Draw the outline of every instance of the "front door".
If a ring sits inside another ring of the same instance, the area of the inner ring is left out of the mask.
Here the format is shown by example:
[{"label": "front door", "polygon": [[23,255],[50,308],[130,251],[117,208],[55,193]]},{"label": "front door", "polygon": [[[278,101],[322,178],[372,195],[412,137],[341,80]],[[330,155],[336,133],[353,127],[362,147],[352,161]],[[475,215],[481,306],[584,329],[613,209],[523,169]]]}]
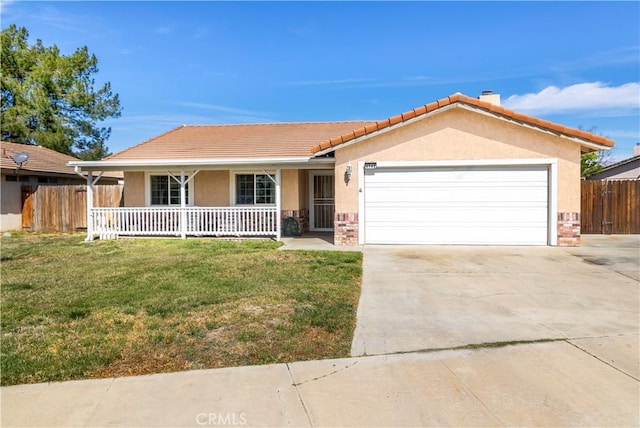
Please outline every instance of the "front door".
[{"label": "front door", "polygon": [[310,223],[310,230],[315,231],[332,231],[334,222],[335,201],[334,192],[335,190],[334,171],[312,171],[310,174],[310,194],[311,198]]}]

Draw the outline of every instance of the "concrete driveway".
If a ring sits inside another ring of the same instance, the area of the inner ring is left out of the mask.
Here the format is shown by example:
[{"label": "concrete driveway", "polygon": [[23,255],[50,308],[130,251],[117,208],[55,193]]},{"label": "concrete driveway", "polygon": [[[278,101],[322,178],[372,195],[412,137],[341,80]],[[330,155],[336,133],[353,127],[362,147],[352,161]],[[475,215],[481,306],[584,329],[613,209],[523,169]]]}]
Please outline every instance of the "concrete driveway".
[{"label": "concrete driveway", "polygon": [[363,288],[358,310],[356,331],[352,347],[352,356],[389,354],[425,350],[451,349],[471,345],[493,346],[502,342],[521,342],[570,339],[573,345],[610,359],[615,358],[618,368],[638,379],[639,283],[640,236],[584,236],[581,248],[543,247],[397,246],[366,246],[364,250]]},{"label": "concrete driveway", "polygon": [[[417,247],[365,247],[363,291],[353,352],[385,355],[161,374],[157,375],[0,387],[1,427],[23,426],[89,427],[122,426],[159,427],[242,426],[277,427],[372,426],[405,427],[428,426],[474,427],[517,426],[639,426],[638,319],[638,237],[586,237],[584,247],[572,249],[547,248]],[[443,349],[439,352],[402,352],[420,349]],[[513,342],[513,346],[494,346],[503,341]],[[473,343],[482,346],[451,349]]]}]

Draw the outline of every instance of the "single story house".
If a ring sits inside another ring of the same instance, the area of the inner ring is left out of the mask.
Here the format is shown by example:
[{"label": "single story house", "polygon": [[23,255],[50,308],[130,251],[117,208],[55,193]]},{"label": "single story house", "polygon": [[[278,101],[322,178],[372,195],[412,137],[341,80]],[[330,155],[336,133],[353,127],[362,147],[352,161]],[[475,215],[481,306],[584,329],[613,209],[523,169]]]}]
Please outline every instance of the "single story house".
[{"label": "single story house", "polygon": [[[20,230],[23,225],[23,219],[22,212],[29,197],[41,184],[54,185],[86,184],[86,177],[77,175],[67,164],[72,161],[78,161],[78,159],[41,146],[20,144],[1,141],[0,146],[1,153],[0,160],[0,209],[0,231]],[[102,176],[99,184],[117,184],[122,178],[122,172],[112,172]]]},{"label": "single story house", "polygon": [[578,245],[580,234],[580,154],[612,148],[614,142],[607,138],[526,115],[501,107],[499,95],[487,91],[477,99],[458,93],[380,121],[246,124],[179,127],[99,161],[74,161],[69,164],[90,174],[88,180],[103,171],[124,171],[125,183],[124,208],[92,208],[88,239],[134,235],[218,236],[270,235],[279,240],[282,233],[333,230],[335,245],[394,244],[546,245]]}]

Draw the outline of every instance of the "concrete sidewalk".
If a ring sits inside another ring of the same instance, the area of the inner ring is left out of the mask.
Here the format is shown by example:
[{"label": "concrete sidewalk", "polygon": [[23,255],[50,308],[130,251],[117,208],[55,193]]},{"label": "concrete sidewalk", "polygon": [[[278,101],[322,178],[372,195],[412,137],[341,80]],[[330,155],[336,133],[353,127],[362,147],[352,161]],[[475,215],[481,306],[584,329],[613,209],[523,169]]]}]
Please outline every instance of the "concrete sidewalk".
[{"label": "concrete sidewalk", "polygon": [[353,251],[362,252],[363,248],[362,246],[334,246],[334,236],[332,232],[306,232],[300,236],[292,237],[282,237],[281,241],[285,244],[278,249],[283,251],[292,250],[315,251]]},{"label": "concrete sidewalk", "polygon": [[[146,426],[184,427],[191,426],[493,426],[636,426],[640,423],[638,406],[639,388],[637,374],[629,373],[637,363],[637,351],[629,346],[638,341],[638,335],[617,336],[609,338],[589,339],[576,345],[566,341],[512,345],[498,348],[470,349],[390,355],[175,373],[123,378],[5,387],[1,389],[2,426]],[[605,349],[613,355],[598,355],[599,349]]]}]

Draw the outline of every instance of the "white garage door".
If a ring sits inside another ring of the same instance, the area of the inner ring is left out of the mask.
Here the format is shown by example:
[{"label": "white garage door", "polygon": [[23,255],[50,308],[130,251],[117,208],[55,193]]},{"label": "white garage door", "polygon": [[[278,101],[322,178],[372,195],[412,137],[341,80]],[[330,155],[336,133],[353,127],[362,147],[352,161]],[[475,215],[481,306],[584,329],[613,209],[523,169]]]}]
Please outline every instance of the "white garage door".
[{"label": "white garage door", "polygon": [[380,168],[365,170],[364,205],[365,242],[369,244],[447,244],[546,245],[548,237],[548,171],[546,166],[482,167],[465,167],[438,168]]}]

